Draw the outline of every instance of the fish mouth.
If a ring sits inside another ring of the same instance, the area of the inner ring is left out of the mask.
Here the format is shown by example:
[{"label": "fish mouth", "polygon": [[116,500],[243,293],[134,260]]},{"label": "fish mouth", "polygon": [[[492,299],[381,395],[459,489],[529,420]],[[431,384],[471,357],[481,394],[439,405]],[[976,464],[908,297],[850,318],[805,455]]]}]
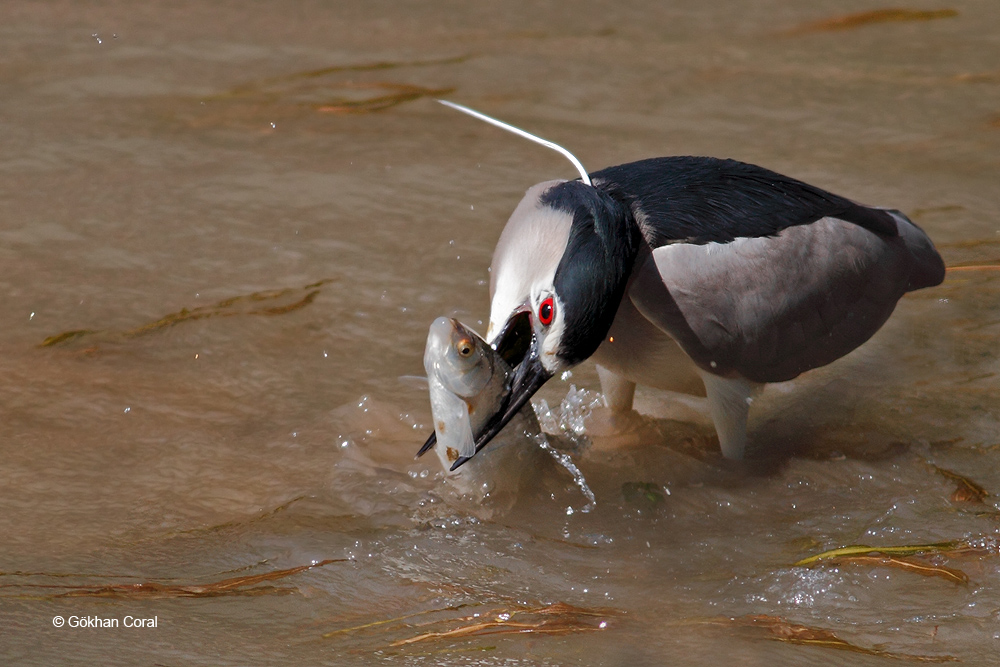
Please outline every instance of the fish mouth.
[{"label": "fish mouth", "polygon": [[[532,333],[527,351],[516,368],[510,392],[496,413],[486,424],[482,432],[476,437],[475,453],[479,452],[503,429],[538,390],[552,377],[552,373],[544,368],[540,359],[540,347],[537,337]],[[509,339],[516,336],[503,336],[511,326],[511,321],[520,314],[516,313],[509,320],[497,342],[497,351],[504,356],[503,344],[523,344]],[[473,457],[459,457],[449,470],[454,471]],[[430,447],[425,443],[425,448]]]}]

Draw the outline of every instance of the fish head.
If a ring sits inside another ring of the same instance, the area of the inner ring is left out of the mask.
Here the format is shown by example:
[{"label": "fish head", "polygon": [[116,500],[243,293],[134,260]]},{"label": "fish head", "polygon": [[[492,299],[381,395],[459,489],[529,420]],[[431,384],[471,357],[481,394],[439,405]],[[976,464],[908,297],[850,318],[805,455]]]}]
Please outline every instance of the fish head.
[{"label": "fish head", "polygon": [[476,397],[491,383],[497,370],[495,360],[496,354],[478,334],[453,318],[438,317],[431,325],[425,349],[424,364],[429,380],[436,379],[449,391],[462,398],[471,399]]},{"label": "fish head", "polygon": [[478,334],[454,319],[441,317],[435,320],[430,327],[424,357],[436,438],[436,450],[447,470],[461,457],[471,456],[475,451],[475,435],[484,428],[485,421],[497,411],[508,394],[510,370],[497,353]]}]

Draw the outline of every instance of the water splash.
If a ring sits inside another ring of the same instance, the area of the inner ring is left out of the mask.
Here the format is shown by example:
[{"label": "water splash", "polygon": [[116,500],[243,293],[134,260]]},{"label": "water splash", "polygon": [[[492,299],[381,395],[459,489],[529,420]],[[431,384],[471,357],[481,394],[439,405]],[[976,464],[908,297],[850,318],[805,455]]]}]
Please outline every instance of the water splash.
[{"label": "water splash", "polygon": [[536,415],[543,430],[552,433],[562,432],[574,438],[578,438],[585,433],[585,423],[592,413],[594,408],[603,405],[600,394],[584,389],[577,389],[576,384],[571,384],[566,396],[555,411],[548,406],[547,402],[543,398],[535,407]]},{"label": "water splash", "polygon": [[567,509],[567,514],[571,514],[577,511],[584,513],[588,513],[596,507],[596,498],[586,481],[585,477],[567,453],[559,451],[552,447],[544,433],[536,436],[535,440],[539,447],[550,455],[556,462],[570,473],[573,478],[575,484],[588,501],[584,507],[578,510]]},{"label": "water splash", "polygon": [[603,404],[599,393],[579,388],[571,384],[567,394],[556,409],[552,409],[544,399],[532,404],[543,433],[539,434],[535,439],[540,448],[547,452],[556,462],[570,473],[576,485],[587,499],[587,504],[579,510],[567,509],[567,515],[579,511],[585,513],[590,512],[596,505],[596,497],[588,485],[585,478],[568,453],[554,448],[544,433],[566,434],[575,446],[580,446],[580,440],[585,434],[585,423],[595,408]]}]

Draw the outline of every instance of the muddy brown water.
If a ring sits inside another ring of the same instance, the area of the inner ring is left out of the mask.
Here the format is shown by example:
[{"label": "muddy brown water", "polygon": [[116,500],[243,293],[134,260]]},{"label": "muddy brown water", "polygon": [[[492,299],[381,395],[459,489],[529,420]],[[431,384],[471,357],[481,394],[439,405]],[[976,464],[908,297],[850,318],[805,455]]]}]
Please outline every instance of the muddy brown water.
[{"label": "muddy brown water", "polygon": [[[1000,648],[1000,511],[994,494],[975,502],[952,496],[957,484],[934,465],[1000,495],[1000,15],[993,0],[930,4],[885,14],[877,3],[755,1],[737,6],[683,1],[615,4],[314,2],[17,2],[0,10],[0,560],[0,658],[6,664],[266,665],[347,664],[550,665],[883,665],[895,655],[995,664]],[[427,396],[418,379],[427,326],[442,314],[479,326],[488,312],[486,267],[503,223],[527,186],[574,173],[562,158],[432,103],[444,94],[568,145],[590,169],[655,155],[706,154],[755,162],[868,203],[899,207],[927,230],[953,269],[942,286],[907,296],[875,339],[841,361],[765,392],[751,420],[751,460],[740,466],[721,462],[700,401],[641,391],[642,424],[624,435],[574,434],[599,386],[586,363],[540,393],[597,502],[592,509],[564,467],[543,465],[510,510],[470,505],[447,494],[433,459],[412,460],[431,423]],[[868,562],[805,569],[791,564],[823,550],[852,544],[913,545],[953,540],[977,542],[976,554],[922,557],[966,573],[968,584]],[[868,653],[846,651],[792,629],[793,624],[826,631]],[[54,627],[55,617],[118,620],[118,628]],[[777,629],[755,631],[755,614],[783,619]],[[123,628],[126,617],[157,619],[156,628]]]}]

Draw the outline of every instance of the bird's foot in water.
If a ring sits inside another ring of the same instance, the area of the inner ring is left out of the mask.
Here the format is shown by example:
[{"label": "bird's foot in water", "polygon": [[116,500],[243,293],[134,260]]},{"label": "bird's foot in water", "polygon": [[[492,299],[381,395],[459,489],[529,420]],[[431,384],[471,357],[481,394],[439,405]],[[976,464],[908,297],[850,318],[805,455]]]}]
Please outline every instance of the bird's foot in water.
[{"label": "bird's foot in water", "polygon": [[595,407],[586,423],[586,432],[592,441],[595,447],[601,448],[608,447],[618,447],[631,444],[636,440],[641,439],[647,429],[647,419],[634,410],[618,411],[605,407]]}]

